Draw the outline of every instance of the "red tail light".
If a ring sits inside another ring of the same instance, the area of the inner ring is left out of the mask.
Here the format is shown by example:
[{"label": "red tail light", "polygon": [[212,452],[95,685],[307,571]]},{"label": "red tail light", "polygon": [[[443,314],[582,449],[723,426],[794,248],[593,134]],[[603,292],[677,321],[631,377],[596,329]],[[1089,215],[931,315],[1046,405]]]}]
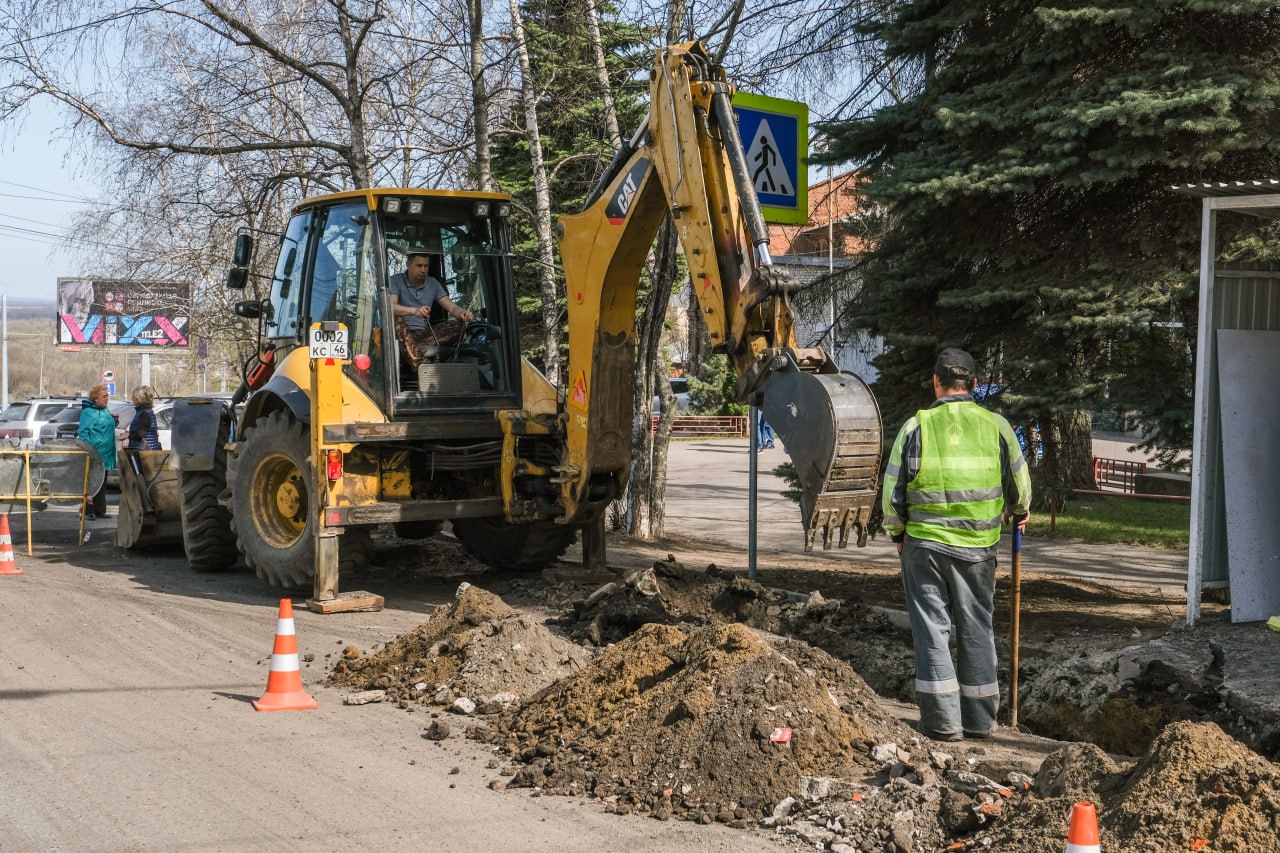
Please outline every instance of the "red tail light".
[{"label": "red tail light", "polygon": [[326,464],[327,478],[331,481],[335,481],[342,478],[343,472],[342,456],[341,451],[334,449],[327,450],[327,466]]}]

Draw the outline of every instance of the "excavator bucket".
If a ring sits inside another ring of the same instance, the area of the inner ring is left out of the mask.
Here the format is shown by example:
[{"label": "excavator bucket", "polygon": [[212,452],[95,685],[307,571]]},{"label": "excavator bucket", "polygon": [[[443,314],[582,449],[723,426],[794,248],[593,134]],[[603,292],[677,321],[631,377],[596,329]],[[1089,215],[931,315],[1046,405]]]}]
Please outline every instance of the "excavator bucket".
[{"label": "excavator bucket", "polygon": [[796,469],[801,487],[800,504],[805,535],[805,550],[810,552],[819,533],[826,550],[838,536],[838,547],[847,547],[851,531],[855,533],[858,546],[865,546],[870,530],[870,519],[876,498],[880,466],[882,425],[878,406],[866,382],[848,372],[802,372],[790,352],[775,356],[773,369],[757,388],[762,394],[761,408],[767,421],[782,439]]},{"label": "excavator bucket", "polygon": [[120,487],[120,498],[116,534],[116,545],[133,549],[179,544],[183,541],[180,492],[177,473],[168,465],[170,452],[166,450],[144,451],[122,450],[118,455]]}]

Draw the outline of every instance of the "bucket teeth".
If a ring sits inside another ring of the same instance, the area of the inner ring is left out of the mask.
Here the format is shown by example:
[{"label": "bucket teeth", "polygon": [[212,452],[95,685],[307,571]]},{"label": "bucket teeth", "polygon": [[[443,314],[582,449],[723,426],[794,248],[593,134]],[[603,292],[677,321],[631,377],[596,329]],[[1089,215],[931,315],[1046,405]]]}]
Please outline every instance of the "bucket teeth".
[{"label": "bucket teeth", "polygon": [[847,548],[851,532],[856,532],[856,544],[860,547],[865,547],[870,531],[871,503],[874,499],[874,494],[868,499],[863,495],[850,496],[837,494],[826,494],[819,497],[821,505],[807,521],[805,533],[805,552],[811,552],[815,541],[820,533],[824,550],[829,550],[835,538],[839,548]]}]

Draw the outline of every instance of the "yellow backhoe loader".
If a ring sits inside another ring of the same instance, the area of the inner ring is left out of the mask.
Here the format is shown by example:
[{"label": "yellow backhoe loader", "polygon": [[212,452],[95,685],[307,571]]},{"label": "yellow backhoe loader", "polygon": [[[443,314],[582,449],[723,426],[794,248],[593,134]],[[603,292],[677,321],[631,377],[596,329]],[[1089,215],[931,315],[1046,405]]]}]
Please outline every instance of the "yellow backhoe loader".
[{"label": "yellow backhoe loader", "polygon": [[[569,357],[563,394],[519,354],[507,222],[511,199],[502,194],[397,188],[352,191],[310,199],[297,206],[282,238],[267,297],[237,304],[237,314],[259,319],[262,352],[232,406],[211,399],[182,402],[174,415],[172,464],[178,470],[183,540],[192,567],[212,571],[244,561],[269,583],[292,588],[313,582],[318,599],[336,595],[339,566],[361,561],[372,525],[391,522],[402,536],[428,536],[447,520],[467,551],[496,569],[537,570],[560,556],[584,526],[597,524],[626,483],[630,454],[638,281],[645,256],[664,216],[672,215],[713,349],[731,356],[741,378],[737,398],[757,403],[790,450],[802,483],[801,516],[806,545],[865,540],[878,477],[881,425],[876,403],[860,378],[840,371],[822,350],[796,347],[791,283],[769,257],[767,236],[731,108],[732,88],[698,42],[662,49],[652,70],[650,116],[618,154],[581,211],[557,223],[567,291]],[[475,318],[409,359],[392,314],[391,279],[418,253],[425,253],[452,301]],[[241,234],[228,284],[242,289],[248,280],[254,241]]]}]

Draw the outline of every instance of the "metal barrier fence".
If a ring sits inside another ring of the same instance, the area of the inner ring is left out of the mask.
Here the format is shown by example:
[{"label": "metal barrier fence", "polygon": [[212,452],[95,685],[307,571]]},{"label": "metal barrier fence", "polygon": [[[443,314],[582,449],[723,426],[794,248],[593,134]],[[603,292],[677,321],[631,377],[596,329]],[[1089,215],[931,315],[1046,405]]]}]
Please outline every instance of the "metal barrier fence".
[{"label": "metal barrier fence", "polygon": [[[675,437],[747,437],[747,416],[723,416],[677,415],[674,420],[671,435]],[[651,430],[656,432],[659,416],[653,414],[651,422]]]},{"label": "metal barrier fence", "polygon": [[1147,469],[1147,463],[1116,459],[1104,458],[1094,456],[1092,460],[1094,480],[1099,489],[1117,490],[1126,493],[1136,493],[1136,488],[1135,480],[1137,475],[1145,473]]},{"label": "metal barrier fence", "polygon": [[77,500],[81,505],[79,543],[84,542],[85,499],[101,485],[100,477],[105,475],[101,462],[93,451],[72,445],[39,450],[23,449],[0,449],[0,504],[25,504],[27,526],[27,556],[33,555],[32,530],[32,514],[34,506],[52,500]]}]

